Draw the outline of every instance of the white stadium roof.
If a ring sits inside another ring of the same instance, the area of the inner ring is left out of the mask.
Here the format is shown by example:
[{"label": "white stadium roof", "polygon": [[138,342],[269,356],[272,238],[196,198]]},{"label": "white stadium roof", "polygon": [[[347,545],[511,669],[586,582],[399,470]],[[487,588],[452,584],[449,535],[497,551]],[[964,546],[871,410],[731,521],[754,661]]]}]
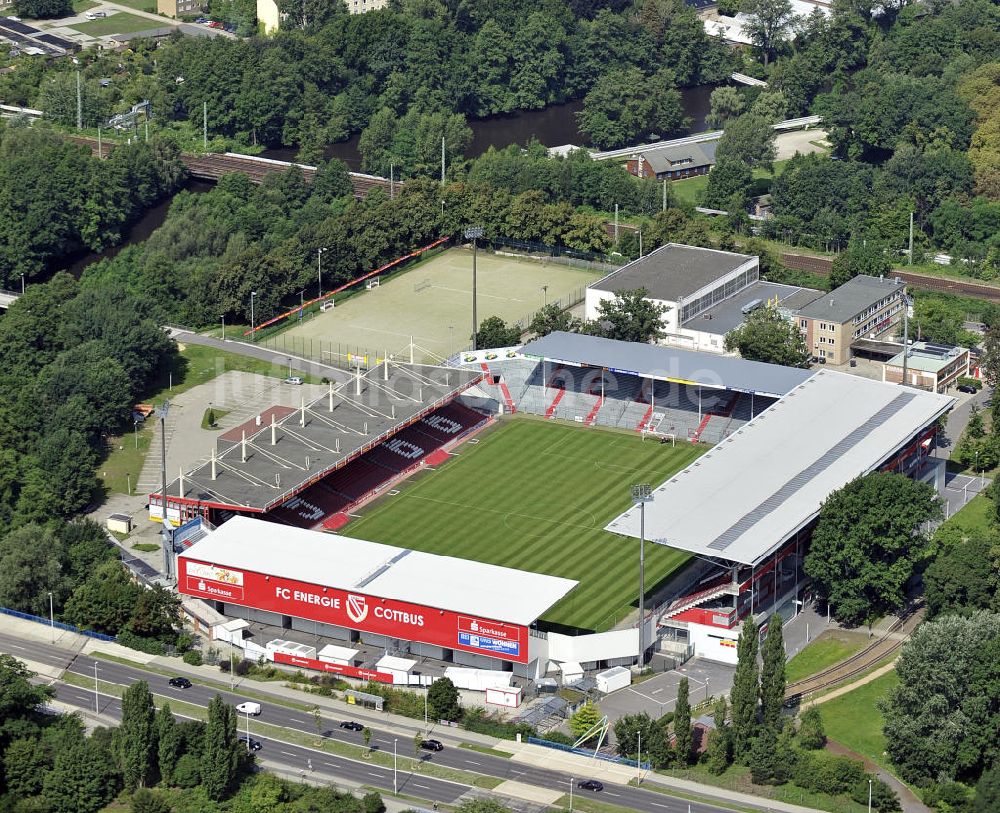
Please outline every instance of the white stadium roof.
[{"label": "white stadium roof", "polygon": [[441,556],[352,538],[296,528],[237,515],[180,555],[185,558],[379,597],[403,601],[528,626],[575,587],[578,581],[445,556]]},{"label": "white stadium roof", "polygon": [[[815,518],[826,497],[855,478],[875,470],[917,432],[930,424],[954,404],[954,398],[830,371],[821,371],[812,376],[732,435],[656,489],[645,509],[646,537],[652,541],[701,555],[746,564],[755,564],[777,549],[784,541]],[[610,523],[606,530],[639,538],[639,509],[633,506]]]}]

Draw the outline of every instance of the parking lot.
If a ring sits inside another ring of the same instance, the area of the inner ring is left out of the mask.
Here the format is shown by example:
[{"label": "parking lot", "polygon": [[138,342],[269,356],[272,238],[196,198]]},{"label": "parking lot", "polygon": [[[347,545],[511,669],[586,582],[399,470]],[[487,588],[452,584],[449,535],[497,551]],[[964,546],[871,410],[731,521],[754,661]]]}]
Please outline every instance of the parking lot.
[{"label": "parking lot", "polygon": [[728,693],[736,667],[695,657],[678,669],[661,673],[609,695],[600,701],[601,711],[608,715],[611,723],[623,716],[645,712],[656,718],[673,710],[676,703],[677,689],[682,678],[689,678],[689,696],[692,706],[702,702],[708,697],[716,697]]}]

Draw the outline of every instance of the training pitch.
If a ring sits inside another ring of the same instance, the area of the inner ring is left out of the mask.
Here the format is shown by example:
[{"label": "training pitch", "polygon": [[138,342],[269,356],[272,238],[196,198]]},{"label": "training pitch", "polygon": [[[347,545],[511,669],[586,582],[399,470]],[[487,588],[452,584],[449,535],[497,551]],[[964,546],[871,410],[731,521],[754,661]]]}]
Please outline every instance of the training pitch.
[{"label": "training pitch", "polygon": [[[701,449],[694,444],[665,445],[622,432],[565,425],[517,416],[480,435],[480,442],[461,445],[456,456],[432,472],[425,472],[402,485],[398,494],[384,496],[339,533],[379,542],[579,580],[580,584],[542,618],[554,624],[599,631],[610,629],[637,605],[638,541],[603,531],[605,524],[630,505],[630,485],[647,481],[655,486],[699,456]],[[647,542],[645,562],[646,590],[652,589],[688,559],[687,553]]]},{"label": "training pitch", "polygon": [[[359,352],[380,357],[384,351],[403,355],[411,339],[426,352],[416,351],[416,362],[443,358],[470,346],[472,325],[472,250],[457,248],[443,252],[405,272],[399,273],[370,291],[365,289],[283,333],[276,341],[291,350],[300,344],[306,352],[339,354]],[[547,302],[568,298],[600,277],[594,273],[562,265],[500,256],[480,248],[477,261],[477,321],[496,315],[509,322],[529,317]]]}]

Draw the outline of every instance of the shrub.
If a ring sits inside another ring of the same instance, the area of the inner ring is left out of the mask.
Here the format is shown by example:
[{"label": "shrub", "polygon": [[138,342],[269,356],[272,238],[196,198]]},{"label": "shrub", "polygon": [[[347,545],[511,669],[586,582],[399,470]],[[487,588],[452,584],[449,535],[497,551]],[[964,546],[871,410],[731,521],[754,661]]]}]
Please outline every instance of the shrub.
[{"label": "shrub", "polygon": [[[880,813],[893,813],[901,810],[900,802],[895,792],[887,784],[877,777],[868,777],[855,785],[851,793],[851,798],[860,804],[868,803],[869,787],[868,779],[872,778],[871,793],[872,805],[871,809]],[[955,811],[961,808],[950,808]]]},{"label": "shrub", "polygon": [[861,762],[845,757],[834,757],[815,760],[815,769],[812,775],[812,784],[804,786],[832,795],[838,795],[852,791],[857,785],[863,781],[867,789],[867,777]]},{"label": "shrub", "polygon": [[802,748],[809,750],[820,750],[826,745],[826,738],[821,715],[818,707],[812,706],[804,711],[801,716],[800,725],[798,733],[798,741]]},{"label": "shrub", "polygon": [[244,677],[248,675],[253,665],[252,662],[246,659],[242,659],[235,664],[235,672],[237,676]]},{"label": "shrub", "polygon": [[969,788],[959,783],[948,781],[929,785],[922,793],[924,803],[935,810],[963,813],[971,809]]},{"label": "shrub", "polygon": [[571,746],[576,742],[575,738],[568,735],[563,732],[557,730],[553,730],[540,735],[540,737],[548,741]]},{"label": "shrub", "polygon": [[231,664],[229,659],[224,660],[220,660],[218,664],[220,670],[224,673],[229,673],[231,669]]},{"label": "shrub", "polygon": [[195,649],[189,649],[183,653],[182,659],[187,664],[195,666],[199,666],[203,663],[201,652]]},{"label": "shrub", "polygon": [[523,738],[531,736],[537,736],[537,732],[532,726],[522,723],[513,723],[504,720],[479,708],[472,708],[465,711],[460,725],[467,730],[495,737],[514,740],[519,733]]},{"label": "shrub", "polygon": [[980,380],[972,377],[962,376],[957,379],[956,384],[960,386],[973,386],[977,391],[982,389],[984,383]]},{"label": "shrub", "polygon": [[166,655],[166,650],[164,644],[158,640],[139,636],[127,630],[124,630],[118,634],[116,639],[119,644],[126,647],[149,654],[156,655]]},{"label": "shrub", "polygon": [[171,807],[164,798],[145,788],[141,788],[134,795],[131,802],[131,807],[132,813],[170,813]]},{"label": "shrub", "polygon": [[181,788],[192,788],[196,787],[200,784],[201,780],[198,758],[191,754],[185,754],[178,759],[173,771],[172,778],[174,785]]},{"label": "shrub", "polygon": [[364,795],[362,802],[365,813],[385,813],[386,809],[382,796],[377,792],[369,792]]}]

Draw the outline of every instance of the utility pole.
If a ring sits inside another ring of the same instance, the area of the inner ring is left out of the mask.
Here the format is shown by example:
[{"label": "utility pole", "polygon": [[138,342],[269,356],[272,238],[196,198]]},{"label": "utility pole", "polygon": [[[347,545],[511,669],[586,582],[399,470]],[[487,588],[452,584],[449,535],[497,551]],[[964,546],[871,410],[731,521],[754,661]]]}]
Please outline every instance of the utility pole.
[{"label": "utility pole", "polygon": [[643,256],[643,246],[642,231],[640,228],[638,231],[639,253],[640,260]]},{"label": "utility pole", "polygon": [[322,261],[321,263],[322,254],[328,249],[324,248],[318,248],[317,253],[318,282],[318,297],[322,298]]},{"label": "utility pole", "polygon": [[445,183],[445,138],[446,137],[442,136],[441,145],[441,184],[444,185]]},{"label": "utility pole", "polygon": [[633,503],[638,503],[640,510],[640,545],[639,568],[639,617],[638,626],[639,636],[638,669],[642,671],[644,660],[645,644],[644,640],[645,606],[644,557],[645,540],[644,535],[644,519],[645,503],[652,501],[652,491],[650,483],[632,485],[631,492]]},{"label": "utility pole", "polygon": [[666,212],[667,204],[667,182],[665,179],[662,183],[662,211]]},{"label": "utility pole", "polygon": [[203,151],[207,153],[207,101],[203,103]]},{"label": "utility pole", "polygon": [[82,109],[82,94],[81,75],[80,71],[76,71],[77,87],[77,129],[79,130],[83,128]]},{"label": "utility pole", "polygon": [[394,200],[394,164],[390,163],[390,200]]},{"label": "utility pole", "polygon": [[615,205],[614,228],[614,241],[617,248],[619,241],[619,205],[617,202]]},{"label": "utility pole", "polygon": [[102,142],[101,129],[98,125],[97,131],[98,145],[98,157],[99,159],[103,158],[102,149]]},{"label": "utility pole", "polygon": [[167,578],[171,578],[171,560],[172,536],[169,526],[167,507],[166,454],[165,422],[169,409],[170,403],[167,399],[156,413],[160,420],[161,434],[161,494],[162,516],[162,542],[164,561],[164,572]]},{"label": "utility pole", "polygon": [[251,295],[251,335],[252,341],[256,341],[255,330],[255,302],[256,292],[252,290]]},{"label": "utility pole", "polygon": [[909,299],[904,292],[902,297],[903,305],[904,323],[903,352],[902,375],[901,385],[906,385],[907,363],[909,351],[908,342],[908,319]]},{"label": "utility pole", "polygon": [[477,348],[477,332],[478,328],[477,317],[477,240],[485,235],[483,227],[472,227],[465,230],[464,235],[465,239],[471,239],[473,246],[472,281],[472,348],[475,352]]},{"label": "utility pole", "polygon": [[913,262],[913,238],[914,234],[913,230],[914,220],[914,213],[911,211],[909,218],[909,241],[908,260],[908,264],[912,266]]}]

